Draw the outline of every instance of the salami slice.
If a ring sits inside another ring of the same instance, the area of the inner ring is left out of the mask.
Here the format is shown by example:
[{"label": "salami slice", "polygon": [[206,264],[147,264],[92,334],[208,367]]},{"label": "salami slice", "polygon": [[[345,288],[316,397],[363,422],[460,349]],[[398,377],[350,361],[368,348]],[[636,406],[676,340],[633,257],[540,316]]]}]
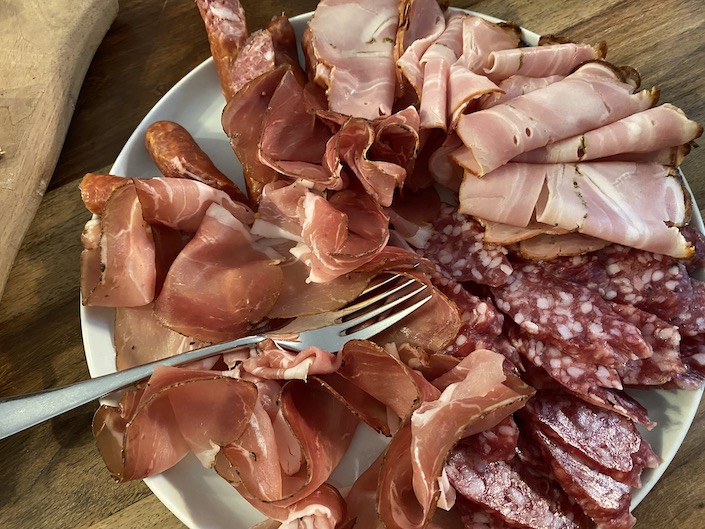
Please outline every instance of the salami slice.
[{"label": "salami slice", "polygon": [[574,498],[582,508],[598,525],[602,529],[631,529],[637,520],[631,515],[629,508],[631,501],[630,486],[620,482],[611,477],[596,470],[585,464],[539,430],[534,430],[534,434],[549,461],[554,475],[564,490]]},{"label": "salami slice", "polygon": [[701,334],[693,337],[687,336],[682,338],[680,350],[682,362],[685,368],[684,372],[675,376],[662,387],[670,389],[676,388],[677,389],[696,390],[702,387],[705,383],[705,335]]},{"label": "salami slice", "polygon": [[511,527],[515,526],[538,529],[571,529],[586,528],[590,526],[581,511],[571,506],[570,500],[551,477],[535,475],[518,457],[508,461],[487,462],[467,447],[457,446],[450,455],[445,470],[450,482],[458,493],[474,503],[482,506],[495,516],[499,517]]},{"label": "salami slice", "polygon": [[503,461],[508,461],[514,457],[519,434],[519,430],[511,414],[493,427],[489,429],[461,440],[458,444],[472,451],[487,462]]},{"label": "salami slice", "polygon": [[605,299],[624,304],[629,304],[651,313],[668,322],[672,322],[690,306],[693,295],[693,288],[684,264],[671,257],[616,245],[612,245],[598,252],[610,280],[604,295]]},{"label": "salami slice", "polygon": [[671,320],[673,324],[678,326],[680,333],[684,336],[694,336],[705,333],[705,282],[690,278],[690,285],[692,292],[692,296],[687,307]]},{"label": "salami slice", "polygon": [[460,311],[462,324],[458,334],[454,341],[445,348],[444,353],[460,357],[464,357],[481,347],[491,349],[495,341],[501,334],[504,317],[494,306],[491,302],[482,299],[470,293],[460,284],[443,272],[439,271],[432,275],[432,283],[456,305]]},{"label": "salami slice", "polygon": [[619,374],[615,368],[599,364],[585,362],[563,352],[561,348],[548,341],[542,341],[514,327],[510,333],[512,343],[520,353],[536,367],[544,369],[549,376],[566,388],[577,394],[587,395],[592,387],[597,386],[616,389],[622,389],[622,384]]},{"label": "salami slice", "polygon": [[536,265],[526,263],[523,267],[515,269],[506,286],[492,289],[497,307],[512,318],[523,330],[538,339],[551,342],[567,354],[586,362],[600,363],[609,366],[618,365],[629,359],[644,358],[652,354],[651,348],[645,341],[638,328],[627,322],[613,311],[610,305],[596,293],[581,285],[553,277]]},{"label": "salami slice", "polygon": [[513,270],[507,258],[507,251],[504,247],[484,242],[483,237],[484,228],[471,217],[458,213],[454,207],[448,204],[443,204],[438,218],[433,224],[433,233],[423,248],[418,249],[420,254],[434,262],[446,273],[456,281],[472,281],[476,283],[497,286],[504,284]]},{"label": "salami slice", "polygon": [[665,383],[675,376],[684,372],[685,368],[680,357],[680,346],[681,336],[677,328],[665,322],[656,316],[629,305],[613,304],[613,310],[625,319],[639,328],[644,338],[652,348],[654,355],[645,359],[632,360],[616,368],[624,385],[649,386],[660,385]]},{"label": "salami slice", "polygon": [[606,409],[611,410],[626,417],[650,430],[656,426],[656,423],[649,418],[647,410],[637,401],[628,394],[622,391],[606,388],[596,387],[592,387],[587,395],[577,395],[587,402]]},{"label": "salami slice", "polygon": [[516,526],[509,526],[503,519],[461,496],[456,499],[454,507],[458,512],[464,528],[469,529],[511,529]]},{"label": "salami slice", "polygon": [[691,275],[700,269],[705,268],[705,236],[698,229],[691,225],[687,225],[680,228],[681,232],[688,242],[692,244],[695,250],[694,256],[690,259],[684,262],[687,270]]},{"label": "salami slice", "polygon": [[542,268],[552,275],[563,280],[582,285],[596,292],[603,296],[607,290],[610,280],[606,270],[599,258],[595,253],[581,255],[568,257],[559,257],[550,260],[537,262]]},{"label": "salami slice", "polygon": [[590,405],[579,399],[564,393],[554,392],[542,392],[528,401],[521,413],[531,424],[571,453],[580,456],[589,465],[621,482],[634,487],[640,486],[640,476],[644,466],[653,467],[658,464],[658,460],[648,444],[642,437],[630,419],[613,412]]}]

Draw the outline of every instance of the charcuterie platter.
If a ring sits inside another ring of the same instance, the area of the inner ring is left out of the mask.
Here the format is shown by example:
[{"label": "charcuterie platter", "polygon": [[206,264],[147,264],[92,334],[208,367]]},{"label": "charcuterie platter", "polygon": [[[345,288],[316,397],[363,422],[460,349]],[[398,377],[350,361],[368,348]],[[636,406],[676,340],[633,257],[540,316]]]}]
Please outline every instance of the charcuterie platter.
[{"label": "charcuterie platter", "polygon": [[[229,138],[222,133],[221,115],[225,102],[215,64],[209,60],[186,77],[153,109],[127,143],[112,170],[113,174],[135,177],[151,177],[158,171],[143,144],[148,127],[154,122],[166,120],[179,123],[189,131],[205,152],[224,173],[245,188],[241,173],[233,159]],[[190,456],[172,468],[145,480],[157,495],[183,522],[192,527],[231,524],[235,519],[246,528],[261,516],[245,502],[231,486],[212,471],[204,469],[196,458]],[[637,393],[638,399],[648,411],[650,421],[658,423],[658,427],[642,433],[662,462],[655,468],[646,471],[642,477],[642,486],[633,493],[632,505],[636,505],[656,482],[677,450],[690,424],[700,400],[702,390],[685,391],[675,390],[645,390]],[[82,307],[86,355],[93,376],[114,370],[114,356],[112,352],[114,311],[101,307]],[[342,490],[351,485],[359,472],[369,466],[386,444],[385,439],[362,426],[358,431],[350,449],[338,470],[331,478],[331,483]],[[518,318],[520,304],[495,293],[495,297],[509,306],[504,312],[512,316],[519,326],[526,317]],[[291,20],[300,37],[309,16]],[[525,31],[524,38],[535,44],[538,37]],[[696,210],[693,223],[699,230],[703,227]],[[535,274],[533,269],[525,268],[520,271],[527,277]],[[564,309],[570,310],[570,302]]]}]

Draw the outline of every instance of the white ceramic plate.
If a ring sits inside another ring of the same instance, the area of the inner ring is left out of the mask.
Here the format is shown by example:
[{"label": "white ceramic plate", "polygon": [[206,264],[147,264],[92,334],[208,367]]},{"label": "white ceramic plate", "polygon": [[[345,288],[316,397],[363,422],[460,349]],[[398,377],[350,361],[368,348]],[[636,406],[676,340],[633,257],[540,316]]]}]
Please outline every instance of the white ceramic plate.
[{"label": "white ceramic plate", "polygon": [[[213,63],[210,59],[196,68],[177,84],[155,105],[132,135],[120,153],[112,169],[111,174],[134,177],[149,177],[159,174],[144,146],[144,135],[148,124],[158,120],[171,120],[185,127],[219,168],[244,189],[241,167],[230,146],[221,126],[220,117],[225,103]],[[187,526],[193,529],[218,528],[245,529],[264,518],[242,499],[237,492],[213,471],[203,468],[194,456],[189,456],[171,469],[157,476],[146,478],[145,482],[159,499]],[[644,435],[664,461],[661,466],[644,474],[642,488],[634,491],[632,507],[636,506],[656,483],[682,443],[695,414],[703,391],[641,391],[634,394],[648,409],[651,417],[659,426]],[[116,371],[112,332],[114,310],[81,306],[82,333],[86,357],[90,373],[93,377]],[[359,428],[348,454],[331,478],[331,482],[343,490],[375,459],[386,443],[385,439],[363,425]],[[299,37],[310,14],[291,18]],[[524,39],[531,44],[536,44],[538,35],[524,31]],[[694,222],[702,230],[702,222],[696,205]]]}]

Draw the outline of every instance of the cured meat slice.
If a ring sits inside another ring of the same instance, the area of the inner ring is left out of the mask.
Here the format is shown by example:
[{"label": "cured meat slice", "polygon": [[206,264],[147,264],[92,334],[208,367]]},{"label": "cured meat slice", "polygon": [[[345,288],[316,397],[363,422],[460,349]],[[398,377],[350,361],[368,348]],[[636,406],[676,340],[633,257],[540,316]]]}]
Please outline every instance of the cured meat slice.
[{"label": "cured meat slice", "polygon": [[388,219],[377,202],[363,192],[345,189],[330,196],[327,200],[321,196],[313,193],[306,194],[302,202],[304,220],[302,228],[302,237],[305,243],[295,255],[308,263],[311,269],[309,280],[316,282],[324,282],[334,279],[352,271],[373,259],[385,246],[389,236]]},{"label": "cured meat slice", "polygon": [[693,287],[683,263],[668,256],[612,245],[600,251],[598,255],[609,278],[609,283],[605,288],[603,297],[608,300],[623,304],[629,304],[651,313],[668,322],[674,322],[678,317],[686,312],[693,298]]},{"label": "cured meat slice", "polygon": [[[486,462],[505,461],[509,461],[514,457],[519,435],[519,430],[512,416],[508,416],[493,427],[465,438],[459,441],[458,446],[466,447]],[[526,402],[531,402],[531,398]]]},{"label": "cured meat slice", "polygon": [[145,133],[145,143],[148,153],[163,176],[177,178],[188,178],[198,181],[225,192],[236,202],[247,203],[247,198],[239,188],[225,175],[219,170],[186,129],[177,123],[170,121],[157,121],[150,124]]},{"label": "cured meat slice", "polygon": [[456,304],[460,312],[462,324],[458,334],[450,345],[444,349],[443,353],[460,357],[464,357],[478,349],[493,349],[496,339],[501,335],[504,318],[491,302],[480,298],[470,293],[459,283],[442,273],[437,273],[432,276],[432,283],[452,301]]},{"label": "cured meat slice", "polygon": [[[134,185],[126,185],[116,188],[105,205],[100,222],[100,239],[99,248],[95,247],[95,237],[83,237],[84,243],[91,241],[91,247],[84,249],[86,262],[82,264],[82,283],[81,287],[83,304],[89,306],[133,307],[145,305],[154,300],[156,288],[156,272],[154,240],[150,228],[143,219],[141,206]],[[97,280],[97,284],[87,282]]]},{"label": "cured meat slice", "polygon": [[593,46],[587,44],[567,43],[545,45],[525,47],[493,51],[489,54],[485,72],[489,78],[495,81],[499,81],[518,74],[534,78],[543,78],[555,75],[561,75],[566,76],[582,63],[592,60],[605,58],[606,48],[604,43]]},{"label": "cured meat slice", "polygon": [[[609,241],[676,257],[690,257],[694,251],[691,246],[684,238],[677,227],[686,223],[689,216],[689,202],[685,194],[681,177],[672,170],[658,164],[625,162],[586,162],[588,163],[541,166],[549,168],[546,174],[546,187],[536,205],[536,220],[542,222]],[[615,197],[623,197],[616,204]]]},{"label": "cured meat slice", "polygon": [[234,68],[234,64],[249,34],[244,10],[238,0],[197,0],[196,4],[204,22],[212,54],[224,96],[227,102],[237,92],[236,88],[240,72]]},{"label": "cured meat slice", "polygon": [[566,76],[560,75],[555,75],[544,77],[529,77],[522,75],[513,75],[501,81],[498,85],[500,92],[495,92],[482,98],[479,104],[480,109],[489,108],[496,105],[545,87],[562,79]]},{"label": "cured meat slice", "polygon": [[[390,0],[379,1],[367,0],[360,2],[339,2],[332,0],[325,0],[319,3],[307,27],[304,47],[309,67],[315,81],[325,88],[330,109],[341,114],[373,120],[379,117],[391,114],[396,88],[396,69],[394,59],[394,49],[399,17],[397,2]],[[341,20],[347,21],[344,26],[340,25]]]},{"label": "cured meat slice", "polygon": [[521,31],[519,27],[510,23],[493,23],[481,17],[475,16],[467,16],[463,22],[463,50],[462,63],[470,70],[476,73],[483,73],[488,63],[490,54],[496,51],[517,48],[520,43]]},{"label": "cured meat slice", "polygon": [[534,475],[518,457],[508,461],[486,462],[472,450],[459,445],[452,450],[445,469],[450,482],[459,494],[503,520],[511,527],[525,527],[537,529],[576,529],[589,527],[582,512],[571,505],[567,497],[556,483],[549,478]]},{"label": "cured meat slice", "polygon": [[81,194],[81,198],[86,208],[92,213],[98,215],[102,214],[105,204],[112,193],[117,188],[132,181],[128,178],[106,174],[88,173],[82,178],[79,188]]},{"label": "cured meat slice", "polygon": [[701,334],[694,336],[683,336],[680,348],[682,362],[685,368],[685,372],[674,376],[671,380],[664,385],[665,388],[676,388],[690,390],[697,390],[703,387],[705,383],[705,335]]},{"label": "cured meat slice", "polygon": [[512,268],[507,259],[507,250],[500,246],[485,243],[482,236],[483,230],[480,224],[472,218],[457,212],[453,206],[444,203],[437,221],[433,223],[434,233],[425,246],[418,251],[421,255],[431,260],[455,281],[471,281],[492,286],[502,286],[512,272]]},{"label": "cured meat slice", "polygon": [[[245,429],[257,399],[257,392],[254,384],[207,371],[157,366],[145,389],[126,393],[118,408],[104,405],[99,408],[94,416],[93,431],[100,452],[114,478],[120,481],[139,479],[159,473],[173,466],[190,451],[207,458],[214,450],[238,438]],[[157,415],[161,420],[152,420]]]},{"label": "cured meat slice", "polygon": [[577,358],[566,353],[558,346],[549,341],[545,342],[521,331],[516,331],[511,334],[510,340],[513,346],[536,367],[544,369],[546,373],[563,386],[576,393],[582,395],[588,394],[591,389],[596,386],[617,389],[622,389],[622,383],[618,371],[613,367],[591,362],[590,356]]},{"label": "cured meat slice", "polygon": [[611,244],[607,241],[579,233],[547,234],[543,233],[519,242],[519,252],[524,258],[532,260],[551,260],[557,257],[578,256],[599,250]]},{"label": "cured meat slice", "polygon": [[604,388],[595,386],[591,388],[587,395],[577,395],[582,399],[589,403],[599,407],[611,410],[626,417],[650,430],[656,426],[656,423],[651,420],[648,415],[648,411],[635,399],[625,392],[608,388]]},{"label": "cured meat slice", "polygon": [[582,285],[598,293],[605,298],[610,282],[609,275],[603,263],[597,254],[587,254],[578,256],[561,257],[548,261],[539,262],[538,264],[545,269],[548,274],[560,279]]},{"label": "cured meat slice", "polygon": [[495,514],[484,509],[480,506],[460,496],[456,501],[454,508],[459,514],[464,528],[477,529],[511,529],[512,526],[508,525],[503,519]]},{"label": "cured meat slice", "polygon": [[142,209],[144,219],[151,224],[158,223],[188,233],[196,233],[210,205],[216,203],[245,225],[251,225],[254,220],[254,212],[245,204],[233,201],[225,192],[195,180],[166,177],[164,178],[134,179],[134,184]]},{"label": "cured meat slice", "polygon": [[583,134],[552,143],[542,148],[522,154],[515,161],[534,163],[561,163],[594,160],[626,153],[648,153],[688,143],[702,134],[702,127],[688,118],[682,110],[667,103],[660,106],[642,111],[605,126],[589,131]]},{"label": "cured meat slice", "polygon": [[659,462],[653,451],[630,419],[616,413],[590,405],[580,399],[561,392],[548,391],[540,393],[528,401],[521,413],[522,417],[527,417],[531,424],[576,457],[583,457],[583,462],[618,481],[633,487],[639,487],[641,471],[646,467],[653,469]]},{"label": "cured meat slice", "polygon": [[601,528],[610,529],[629,529],[635,524],[636,520],[629,511],[631,500],[630,487],[592,468],[573,456],[567,451],[540,431],[536,431],[535,436],[545,453],[550,463],[553,473],[562,486],[577,502],[582,508]]},{"label": "cured meat slice", "polygon": [[241,369],[258,378],[274,380],[291,380],[295,379],[304,380],[313,375],[329,374],[337,371],[342,362],[342,357],[314,346],[310,346],[299,352],[293,353],[282,348],[270,340],[266,340],[257,345],[255,351],[251,351],[250,357],[242,360],[240,364]]},{"label": "cured meat slice", "polygon": [[670,325],[652,314],[629,305],[612,304],[615,312],[639,328],[646,341],[652,348],[653,354],[650,358],[629,361],[622,366],[618,366],[617,370],[624,384],[641,386],[660,385],[665,383],[675,376],[683,373],[685,369],[680,357],[680,348],[681,336],[677,327]]},{"label": "cured meat slice", "polygon": [[248,195],[252,204],[256,204],[259,199],[264,184],[280,179],[277,171],[259,161],[259,140],[262,133],[263,122],[262,118],[266,113],[270,100],[288,68],[281,66],[260,76],[248,84],[229,99],[221,118],[223,128],[229,139],[230,143],[242,166]]},{"label": "cured meat slice", "polygon": [[[643,91],[632,95],[633,87],[620,79],[618,74],[608,66],[601,67],[593,66],[579,68],[565,79],[511,100],[511,104],[505,103],[460,117],[456,131],[465,145],[453,154],[455,160],[469,172],[481,176],[503,165],[520,154],[546,145],[551,142],[578,134],[612,122],[652,106],[657,98],[656,91]],[[540,122],[532,116],[546,116]],[[575,106],[575,101],[581,101],[580,105]]]},{"label": "cured meat slice", "polygon": [[638,328],[627,322],[613,311],[610,305],[595,293],[582,286],[552,277],[536,265],[528,264],[515,269],[506,286],[492,288],[496,305],[501,311],[510,316],[521,329],[538,339],[551,342],[557,345],[567,354],[584,359],[586,354],[594,355],[594,361],[610,365],[621,363],[626,359],[647,358],[652,354],[651,348],[645,341]]},{"label": "cured meat slice", "polygon": [[693,257],[684,263],[687,271],[691,275],[695,273],[701,268],[705,268],[705,235],[702,234],[698,228],[691,224],[681,227],[681,231],[686,239],[691,243],[695,250]]},{"label": "cured meat slice", "polygon": [[243,336],[264,319],[274,305],[281,289],[282,273],[273,260],[256,247],[246,227],[222,207],[213,203],[206,212],[204,219],[195,235],[176,259],[170,269],[161,292],[155,303],[155,314],[166,326],[183,334],[205,341],[217,342]]},{"label": "cured meat slice", "polygon": [[678,327],[680,333],[685,336],[697,336],[705,333],[705,283],[694,278],[690,278],[690,284],[692,292],[692,297],[685,310],[672,317],[671,322]]}]

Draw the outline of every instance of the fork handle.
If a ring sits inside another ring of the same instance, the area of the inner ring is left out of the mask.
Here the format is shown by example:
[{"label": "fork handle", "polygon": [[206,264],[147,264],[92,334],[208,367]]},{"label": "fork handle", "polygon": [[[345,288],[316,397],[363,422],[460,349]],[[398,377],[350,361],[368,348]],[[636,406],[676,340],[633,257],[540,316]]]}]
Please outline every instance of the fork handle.
[{"label": "fork handle", "polygon": [[116,391],[132,385],[151,376],[156,366],[174,366],[211,357],[239,347],[254,345],[264,340],[266,336],[258,335],[238,339],[190,351],[142,365],[57,388],[44,390],[34,393],[9,397],[0,399],[0,440]]}]

